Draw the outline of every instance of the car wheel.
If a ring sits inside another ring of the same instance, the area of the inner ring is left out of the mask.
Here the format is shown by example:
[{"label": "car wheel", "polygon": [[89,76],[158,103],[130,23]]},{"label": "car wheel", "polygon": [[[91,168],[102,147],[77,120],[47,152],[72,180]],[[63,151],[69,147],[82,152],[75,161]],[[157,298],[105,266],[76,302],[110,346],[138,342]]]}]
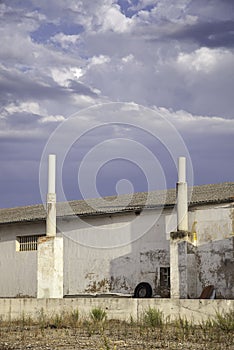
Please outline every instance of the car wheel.
[{"label": "car wheel", "polygon": [[143,282],[139,284],[138,284],[135,289],[134,293],[134,297],[139,298],[148,298],[152,297],[152,289],[150,285],[150,284]]}]

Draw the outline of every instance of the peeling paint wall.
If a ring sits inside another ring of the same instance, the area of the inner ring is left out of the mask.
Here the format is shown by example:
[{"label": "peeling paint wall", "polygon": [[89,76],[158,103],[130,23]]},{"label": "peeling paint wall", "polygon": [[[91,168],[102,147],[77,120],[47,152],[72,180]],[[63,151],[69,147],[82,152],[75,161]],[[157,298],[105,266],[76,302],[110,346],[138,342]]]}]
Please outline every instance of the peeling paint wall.
[{"label": "peeling paint wall", "polygon": [[[86,293],[103,293],[107,292],[126,293],[133,293],[136,286],[141,282],[148,282],[152,287],[154,294],[161,295],[160,284],[160,267],[169,267],[169,242],[165,236],[165,215],[161,216],[151,229],[150,229],[137,240],[132,240],[132,221],[136,219],[136,214],[127,214],[123,215],[116,215],[109,217],[100,217],[87,219],[86,222],[91,226],[88,228],[76,228],[76,220],[68,222],[60,222],[60,228],[63,224],[65,229],[69,228],[70,233],[64,237],[64,253],[67,257],[64,261],[64,293],[70,295]],[[104,247],[109,243],[113,242],[113,248],[94,248],[80,244],[84,234],[87,238],[87,242],[100,242]],[[142,222],[152,219],[155,215],[154,210],[146,213],[140,214]],[[102,241],[100,241],[100,232],[97,233],[95,227],[99,226],[101,221],[106,234],[102,234]],[[128,243],[124,245],[118,244],[118,234],[128,238]],[[163,296],[169,296],[167,291]]]},{"label": "peeling paint wall", "polygon": [[[163,213],[148,231],[136,239],[133,222],[136,218],[135,213],[127,213],[120,215],[89,217],[85,221],[69,218],[59,219],[58,226],[63,231],[64,251],[63,267],[64,273],[63,283],[65,295],[114,292],[119,293],[132,293],[139,282],[147,282],[151,284],[154,296],[169,297],[169,290],[160,284],[160,268],[168,268],[170,264],[169,232],[174,230],[175,223],[175,215],[171,215],[171,209],[165,209]],[[189,229],[193,238],[188,246],[187,262],[188,294],[189,298],[198,298],[203,288],[209,284],[214,284],[218,297],[234,299],[234,238],[233,233],[234,222],[233,205],[207,205],[190,208],[189,215]],[[24,296],[37,297],[37,251],[17,252],[16,247],[16,237],[24,235],[45,234],[45,222],[22,224],[0,225],[0,297],[9,297]],[[138,228],[140,232],[146,223],[156,216],[157,212],[153,209],[138,215],[139,221]],[[125,240],[127,244],[119,244]],[[107,248],[111,243],[113,248]],[[97,244],[101,248],[94,248]]]},{"label": "peeling paint wall", "polygon": [[[196,246],[193,250],[193,258],[196,263],[197,279],[196,278],[197,288],[197,296],[201,294],[203,288],[208,285],[214,285],[216,292],[217,298],[234,298],[234,261],[233,228],[233,206],[229,204],[228,205],[218,206],[205,206],[197,208],[194,208],[189,217],[191,227],[196,221],[196,233],[197,239]],[[194,294],[191,290],[192,296]]]},{"label": "peeling paint wall", "polygon": [[37,255],[38,259],[37,274],[37,298],[63,298],[63,238],[61,237],[44,236],[38,239],[38,251]]},{"label": "peeling paint wall", "polygon": [[188,271],[188,266],[187,262],[188,258],[187,251],[187,246],[188,244],[186,240],[181,239],[171,239],[170,246],[170,250],[171,260],[170,258],[171,266],[171,297],[177,299],[186,299],[188,295],[187,285],[188,285],[187,279]]},{"label": "peeling paint wall", "polygon": [[[175,224],[175,219],[171,214],[170,210],[165,210],[163,214],[150,230],[137,240],[123,246],[110,249],[98,249],[82,246],[65,237],[65,251],[67,250],[68,261],[64,261],[65,281],[65,294],[77,294],[86,292],[95,293],[115,292],[132,293],[139,282],[148,282],[152,287],[154,296],[169,297],[169,291],[160,287],[160,267],[169,267],[170,262],[169,255],[169,228]],[[217,296],[223,298],[234,298],[233,239],[231,235],[233,230],[233,207],[229,205],[205,206],[194,208],[189,212],[189,230],[192,234],[192,240],[188,246],[187,263],[187,278],[188,284],[187,289],[189,298],[198,298],[203,288],[209,284],[214,284]],[[75,223],[69,222],[70,228],[75,236],[92,235],[95,242],[101,238],[95,236],[95,226],[104,226],[109,232],[109,237],[111,241],[111,228],[118,227],[120,233],[131,237],[131,220],[134,220],[134,214],[124,214],[107,218],[101,217],[89,219],[90,229],[74,229]],[[141,221],[150,220],[149,215],[155,215],[155,210],[141,214]],[[116,245],[116,237],[112,237]]]}]

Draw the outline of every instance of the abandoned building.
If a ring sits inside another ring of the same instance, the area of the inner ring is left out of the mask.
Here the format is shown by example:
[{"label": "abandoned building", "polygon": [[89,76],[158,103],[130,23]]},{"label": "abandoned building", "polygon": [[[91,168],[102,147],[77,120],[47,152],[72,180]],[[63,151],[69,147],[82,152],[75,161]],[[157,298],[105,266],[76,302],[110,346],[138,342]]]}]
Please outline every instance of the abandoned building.
[{"label": "abandoned building", "polygon": [[[0,297],[23,297],[56,298],[88,294],[121,293],[141,297],[198,298],[204,287],[213,284],[217,298],[234,299],[234,183],[209,184],[187,188],[185,177],[185,160],[180,158],[181,168],[176,189],[103,198],[86,201],[82,200],[56,204],[55,193],[55,180],[49,178],[47,205],[47,211],[42,204],[0,210]],[[53,174],[55,159],[51,155],[49,166]]]}]

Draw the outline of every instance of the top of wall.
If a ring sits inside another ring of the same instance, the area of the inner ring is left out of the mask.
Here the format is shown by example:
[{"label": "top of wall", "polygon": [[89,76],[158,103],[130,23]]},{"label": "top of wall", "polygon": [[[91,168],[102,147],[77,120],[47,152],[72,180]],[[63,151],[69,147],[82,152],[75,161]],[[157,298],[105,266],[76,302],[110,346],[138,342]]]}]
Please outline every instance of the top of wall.
[{"label": "top of wall", "polygon": [[[61,217],[73,215],[85,216],[94,215],[100,215],[127,212],[135,211],[140,211],[143,209],[151,209],[159,207],[171,207],[175,205],[176,201],[176,189],[167,189],[169,190],[136,193],[128,195],[113,196],[88,200],[89,201],[81,200],[72,201],[65,203],[57,203],[57,216]],[[234,198],[234,182],[230,182],[228,183],[213,184],[205,185],[195,186],[188,189],[189,205],[202,205],[207,204],[232,202]],[[33,221],[45,220],[46,216],[46,211],[43,204],[38,205],[1,209],[0,210],[0,224]]]}]

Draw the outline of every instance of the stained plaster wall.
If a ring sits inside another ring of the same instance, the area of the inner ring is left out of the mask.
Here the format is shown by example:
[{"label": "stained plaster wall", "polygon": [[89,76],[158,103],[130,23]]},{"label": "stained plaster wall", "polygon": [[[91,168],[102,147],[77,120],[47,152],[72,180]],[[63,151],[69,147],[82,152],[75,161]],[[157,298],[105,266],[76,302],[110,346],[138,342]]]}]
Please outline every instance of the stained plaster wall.
[{"label": "stained plaster wall", "polygon": [[[169,253],[169,233],[175,228],[176,214],[166,209],[154,223],[151,229],[135,240],[133,223],[136,218],[135,214],[128,214],[86,219],[89,225],[88,229],[85,224],[80,223],[77,230],[77,221],[70,220],[59,223],[67,233],[64,238],[64,246],[66,259],[64,261],[64,293],[69,295],[83,293],[102,293],[109,292],[132,293],[139,282],[149,282],[153,289],[153,294],[163,297],[168,296],[168,291],[160,289],[160,267],[166,267],[170,266]],[[233,239],[232,233],[233,217],[233,206],[229,205],[205,205],[191,208],[189,214],[189,230],[192,234],[192,239],[188,242],[187,257],[187,282],[188,298],[198,298],[204,287],[210,284],[215,286],[217,296],[221,298],[234,298]],[[155,210],[141,213],[140,217],[142,228],[157,215]],[[125,237],[127,244],[121,244],[121,237]],[[97,227],[102,227],[103,232],[97,231]],[[197,242],[193,239],[196,234]],[[97,244],[100,248],[94,248]],[[83,243],[89,241],[88,245]]]},{"label": "stained plaster wall", "polygon": [[21,320],[29,318],[39,323],[42,318],[54,318],[64,314],[73,312],[78,309],[81,320],[89,318],[91,310],[95,308],[101,308],[106,311],[108,319],[115,319],[129,322],[132,320],[141,320],[144,313],[150,308],[154,308],[160,310],[163,314],[165,318],[171,321],[175,320],[184,319],[188,322],[199,325],[204,322],[209,321],[216,318],[216,312],[223,313],[229,313],[234,307],[234,300],[183,300],[152,299],[114,298],[86,298],[41,299],[0,299],[0,319],[8,321],[11,320]]},{"label": "stained plaster wall", "polygon": [[[197,295],[199,296],[203,288],[207,285],[214,285],[216,292],[217,298],[225,298],[234,299],[234,247],[233,224],[233,204],[226,204],[228,205],[206,206],[198,207],[191,210],[189,215],[190,229],[197,237],[197,243],[195,247],[191,246],[189,251],[190,253],[190,258],[193,262],[192,269],[193,267],[193,275],[197,277],[193,284],[197,283]],[[191,297],[194,297],[194,292],[190,289]]]},{"label": "stained plaster wall", "polygon": [[63,298],[63,237],[43,236],[38,239],[38,250],[37,255],[38,259],[37,272],[37,298]]},{"label": "stained plaster wall", "polygon": [[[116,215],[91,218],[79,222],[75,219],[68,219],[58,220],[58,228],[64,232],[64,294],[103,293],[109,291],[113,292],[132,293],[136,285],[141,281],[148,282],[152,285],[154,295],[166,296],[166,291],[160,290],[159,267],[169,267],[169,233],[175,229],[176,215],[167,210],[154,223],[152,227],[140,237],[135,236],[136,226],[138,232],[143,232],[145,224],[155,217],[156,211],[152,210],[138,215],[140,219],[137,226],[133,224],[137,216],[133,214]],[[188,296],[196,299],[207,284],[214,284],[218,297],[234,299],[234,294],[233,223],[233,206],[228,205],[190,207],[189,218],[189,230],[197,235],[197,242],[192,241],[188,245],[187,261],[188,265]],[[36,297],[37,291],[37,251],[23,252],[16,251],[16,237],[22,235],[45,234],[45,222],[31,223],[0,225],[0,297],[8,297],[25,296]],[[96,229],[102,227],[102,232]]]},{"label": "stained plaster wall", "polygon": [[36,297],[37,291],[37,251],[17,251],[17,236],[40,234],[45,234],[45,225],[42,223],[16,223],[18,224],[0,225],[0,296],[3,297],[22,297],[20,296]]},{"label": "stained plaster wall", "polygon": [[[136,217],[135,213],[131,214],[117,215],[105,217],[88,218],[85,222],[79,222],[79,228],[77,228],[77,219],[63,220],[59,222],[59,227],[63,232],[66,230],[64,237],[64,282],[64,293],[68,295],[88,293],[103,293],[107,292],[126,293],[133,293],[136,286],[141,282],[149,282],[153,289],[153,294],[168,296],[168,290],[161,291],[160,286],[160,267],[169,267],[169,241],[165,236],[165,232],[170,229],[167,227],[164,214],[155,221],[155,211],[147,211],[138,216],[139,223],[137,225],[138,228],[133,233]],[[144,233],[145,228],[152,220],[153,226]]]}]

